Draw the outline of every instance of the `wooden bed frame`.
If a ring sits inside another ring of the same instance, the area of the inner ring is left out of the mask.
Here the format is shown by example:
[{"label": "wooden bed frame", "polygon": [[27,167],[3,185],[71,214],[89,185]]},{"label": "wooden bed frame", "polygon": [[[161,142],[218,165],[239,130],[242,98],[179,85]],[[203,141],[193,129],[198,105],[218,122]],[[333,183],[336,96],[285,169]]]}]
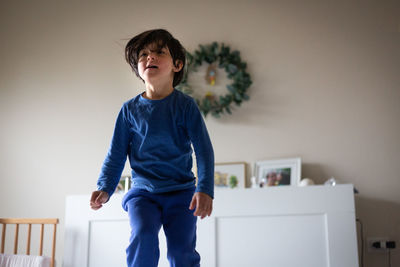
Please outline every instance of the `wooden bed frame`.
[{"label": "wooden bed frame", "polygon": [[3,227],[2,226],[1,244],[0,253],[4,254],[5,245],[6,229],[7,225],[11,224],[15,224],[14,250],[14,254],[18,254],[18,243],[19,229],[19,225],[24,224],[28,225],[27,241],[26,250],[26,255],[30,255],[31,241],[31,235],[32,225],[35,224],[41,225],[40,229],[39,248],[39,256],[43,256],[43,248],[44,230],[44,226],[52,224],[53,226],[52,246],[51,257],[51,267],[54,267],[55,261],[56,234],[56,226],[59,222],[59,219],[55,218],[42,219],[26,218],[0,218],[0,223]]}]

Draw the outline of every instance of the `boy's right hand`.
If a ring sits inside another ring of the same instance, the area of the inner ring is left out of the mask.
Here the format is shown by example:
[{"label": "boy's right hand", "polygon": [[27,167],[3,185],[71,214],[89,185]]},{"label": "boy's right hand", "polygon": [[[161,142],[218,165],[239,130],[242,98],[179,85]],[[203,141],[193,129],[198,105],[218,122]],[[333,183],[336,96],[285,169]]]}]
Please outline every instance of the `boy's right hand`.
[{"label": "boy's right hand", "polygon": [[93,210],[97,210],[101,208],[103,204],[107,202],[109,198],[109,196],[107,192],[103,191],[94,191],[92,194],[90,202],[90,205]]}]

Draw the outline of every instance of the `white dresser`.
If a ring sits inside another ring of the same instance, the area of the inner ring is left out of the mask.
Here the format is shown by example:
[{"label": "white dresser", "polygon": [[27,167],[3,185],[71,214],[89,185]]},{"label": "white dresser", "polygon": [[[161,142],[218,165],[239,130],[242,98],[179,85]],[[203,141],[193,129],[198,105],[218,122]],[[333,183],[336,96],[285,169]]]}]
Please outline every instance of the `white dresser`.
[{"label": "white dresser", "polygon": [[[198,221],[198,236],[197,249],[202,256],[201,265],[205,267],[242,267],[246,266],[261,267],[358,267],[357,243],[353,185],[337,185],[335,186],[316,186],[302,187],[286,186],[255,189],[219,190],[215,192],[214,210],[212,216]],[[68,196],[66,203],[66,219],[64,267],[114,267],[125,266],[125,249],[128,243],[130,232],[128,218],[121,205],[122,195],[116,194],[103,208],[97,211],[91,210],[89,206],[90,195]],[[161,230],[160,235],[160,267],[167,267],[165,238]]]}]

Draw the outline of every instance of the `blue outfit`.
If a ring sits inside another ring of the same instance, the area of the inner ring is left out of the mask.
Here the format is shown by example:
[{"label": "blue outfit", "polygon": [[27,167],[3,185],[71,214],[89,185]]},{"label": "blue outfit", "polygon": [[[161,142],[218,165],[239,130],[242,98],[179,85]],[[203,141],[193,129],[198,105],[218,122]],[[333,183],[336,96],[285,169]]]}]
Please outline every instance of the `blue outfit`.
[{"label": "blue outfit", "polygon": [[158,234],[162,225],[166,237],[168,250],[167,257],[170,263],[171,267],[196,267],[200,266],[200,256],[195,249],[196,243],[196,225],[197,217],[194,216],[192,211],[188,208],[194,192],[194,188],[180,191],[176,191],[164,193],[154,194],[142,189],[134,189],[130,190],[130,201],[124,201],[124,209],[128,211],[132,231],[128,248],[126,248],[128,267],[156,267],[159,259],[159,247]]},{"label": "blue outfit", "polygon": [[[204,121],[194,99],[175,89],[171,94],[160,100],[151,100],[144,98],[141,94],[123,104],[118,116],[110,148],[105,160],[97,183],[98,189],[107,192],[111,197],[119,181],[127,156],[129,157],[132,173],[132,189],[124,196],[123,207],[128,212],[132,229],[130,244],[127,250],[128,266],[144,266],[148,267],[157,266],[158,258],[158,232],[162,224],[167,238],[168,250],[168,256],[171,266],[199,266],[199,254],[195,251],[196,229],[196,218],[188,208],[194,191],[206,193],[213,198],[214,194],[214,157],[212,145]],[[199,176],[196,187],[196,180],[192,171],[192,144],[195,151]]]}]

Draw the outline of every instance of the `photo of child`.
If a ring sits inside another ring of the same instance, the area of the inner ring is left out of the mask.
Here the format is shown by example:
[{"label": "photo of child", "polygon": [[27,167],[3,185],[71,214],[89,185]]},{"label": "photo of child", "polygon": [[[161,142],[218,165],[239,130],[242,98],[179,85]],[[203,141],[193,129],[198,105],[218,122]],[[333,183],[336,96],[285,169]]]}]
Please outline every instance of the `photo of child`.
[{"label": "photo of child", "polygon": [[263,174],[262,177],[264,177],[266,182],[266,186],[273,186],[286,185],[290,185],[291,183],[291,168],[282,168],[280,169],[267,169],[263,170]]},{"label": "photo of child", "polygon": [[298,157],[296,158],[274,159],[261,161],[257,161],[254,169],[255,179],[258,179],[258,187],[262,187],[279,186],[283,185],[290,186],[298,185],[300,181],[301,173],[301,158]]}]

